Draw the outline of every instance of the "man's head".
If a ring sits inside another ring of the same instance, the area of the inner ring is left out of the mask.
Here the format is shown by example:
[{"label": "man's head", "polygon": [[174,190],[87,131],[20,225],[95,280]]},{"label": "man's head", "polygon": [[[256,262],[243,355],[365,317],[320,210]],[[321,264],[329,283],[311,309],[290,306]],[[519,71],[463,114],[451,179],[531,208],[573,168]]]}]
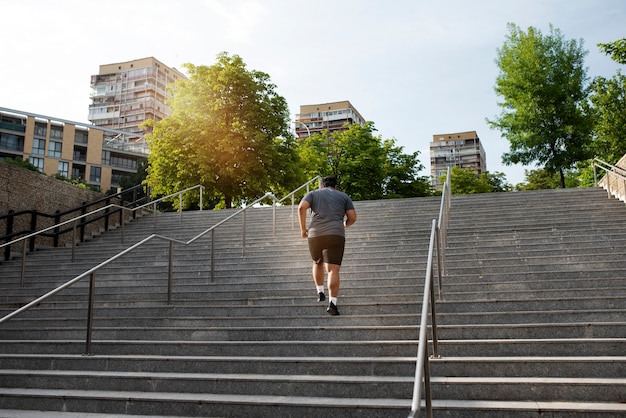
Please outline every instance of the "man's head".
[{"label": "man's head", "polygon": [[324,177],[322,180],[323,187],[331,187],[335,188],[337,186],[337,182],[335,177],[333,176],[326,176],[328,177]]}]

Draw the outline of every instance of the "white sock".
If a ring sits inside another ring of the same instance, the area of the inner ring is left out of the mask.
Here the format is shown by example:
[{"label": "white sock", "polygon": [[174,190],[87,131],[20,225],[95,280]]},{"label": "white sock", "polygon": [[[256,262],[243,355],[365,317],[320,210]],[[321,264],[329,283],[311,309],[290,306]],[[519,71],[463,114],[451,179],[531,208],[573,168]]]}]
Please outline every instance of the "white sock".
[{"label": "white sock", "polygon": [[337,306],[337,297],[331,297],[330,296],[329,301],[332,303],[336,306]]},{"label": "white sock", "polygon": [[324,286],[322,285],[316,285],[317,292],[320,293],[324,293]]}]

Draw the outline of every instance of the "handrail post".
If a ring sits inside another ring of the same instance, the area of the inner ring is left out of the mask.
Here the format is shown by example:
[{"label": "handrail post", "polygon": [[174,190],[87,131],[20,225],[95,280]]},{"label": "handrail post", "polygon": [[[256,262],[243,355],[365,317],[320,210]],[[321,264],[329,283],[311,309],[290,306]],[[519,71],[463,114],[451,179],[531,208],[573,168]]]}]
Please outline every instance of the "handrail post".
[{"label": "handrail post", "polygon": [[204,186],[200,186],[200,202],[200,206],[199,210],[202,211],[203,209],[203,190]]},{"label": "handrail post", "polygon": [[[81,217],[80,236],[80,242],[84,242],[85,240],[86,219]],[[87,211],[86,203],[87,202],[83,202],[83,206],[81,210],[81,216],[82,216],[86,215]]]},{"label": "handrail post", "polygon": [[[107,209],[105,209],[105,213],[104,222],[105,223],[104,228],[105,231],[109,231],[109,221],[110,213],[109,215],[110,210],[108,207],[110,204],[111,199],[109,198],[105,200],[105,207],[107,207]],[[123,200],[122,198],[121,204],[123,205]]]},{"label": "handrail post", "polygon": [[442,260],[442,251],[441,249],[442,245],[441,234],[441,230],[437,228],[435,236],[436,243],[437,263],[438,285],[438,293],[439,301],[443,301],[443,286],[442,281],[443,269],[445,264]]},{"label": "handrail post", "polygon": [[438,335],[436,315],[436,305],[434,291],[431,286],[430,293],[431,315],[431,324],[433,343],[433,358],[440,358],[438,346]]},{"label": "handrail post", "polygon": [[425,346],[426,350],[424,354],[424,385],[425,405],[427,416],[430,418],[432,418],[432,396],[430,380],[430,362],[428,357],[427,346]]},{"label": "handrail post", "polygon": [[[121,228],[121,243],[124,244],[125,238],[125,220],[124,211],[122,210],[120,210],[121,216],[121,224],[120,222]],[[133,211],[133,215],[134,214],[137,212]]]},{"label": "handrail post", "polygon": [[183,192],[179,193],[179,206],[180,220],[181,224],[183,220],[182,214],[183,216],[183,206],[182,197],[182,193]]},{"label": "handrail post", "polygon": [[[59,243],[59,234],[60,228],[57,226],[54,229],[53,247],[58,247]],[[56,226],[60,223],[60,210],[55,211],[54,222]]]},{"label": "handrail post", "polygon": [[71,262],[74,263],[75,261],[75,256],[76,236],[76,218],[73,222],[72,232],[71,249],[72,247],[71,254]]},{"label": "handrail post", "polygon": [[172,290],[173,268],[173,262],[174,242],[170,240],[169,245],[168,270],[168,292],[167,303],[170,304],[172,299]]},{"label": "handrail post", "polygon": [[[37,211],[33,211],[31,215],[31,231],[36,231],[37,229],[37,217],[38,213]],[[32,236],[29,241],[30,249],[31,253],[35,250],[35,246],[36,240],[35,236]]]},{"label": "handrail post", "polygon": [[246,212],[245,208],[242,212],[242,257],[245,257],[246,253]]},{"label": "handrail post", "polygon": [[215,229],[212,229],[211,232],[211,283],[215,282],[214,281],[215,269]]},{"label": "handrail post", "polygon": [[26,252],[27,240],[23,238],[22,243],[23,241],[22,250],[21,271],[21,287],[23,288],[25,285],[25,272]]},{"label": "handrail post", "polygon": [[90,273],[89,301],[88,304],[88,308],[87,329],[86,336],[85,355],[93,355],[92,348],[92,339],[93,317],[94,294],[95,292],[95,272]]},{"label": "handrail post", "polygon": [[154,223],[153,225],[154,231],[152,232],[156,233],[157,229],[157,203],[155,202],[154,201],[153,205]]},{"label": "handrail post", "polygon": [[[13,216],[14,210],[9,210],[7,219],[6,230],[6,236],[10,236],[12,234],[13,230],[14,214]],[[7,245],[5,248],[4,253],[4,257],[5,261],[9,261],[10,259],[10,251],[11,245]],[[6,242],[11,241],[11,238],[8,238]]]},{"label": "handrail post", "polygon": [[291,195],[291,213],[292,225],[292,229],[295,229],[296,225],[296,223],[295,218],[296,220],[295,211],[295,195],[293,192]]},{"label": "handrail post", "polygon": [[272,196],[272,201],[273,219],[273,236],[275,239],[276,235],[276,202],[274,198]]}]

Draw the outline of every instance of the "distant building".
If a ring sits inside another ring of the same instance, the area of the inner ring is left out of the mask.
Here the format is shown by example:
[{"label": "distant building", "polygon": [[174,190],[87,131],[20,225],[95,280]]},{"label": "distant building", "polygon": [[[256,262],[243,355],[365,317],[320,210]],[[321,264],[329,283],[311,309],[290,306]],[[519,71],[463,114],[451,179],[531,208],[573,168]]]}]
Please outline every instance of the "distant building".
[{"label": "distant building", "polygon": [[330,131],[345,130],[345,124],[352,124],[357,123],[361,125],[365,123],[365,120],[349,101],[336,102],[306,105],[300,105],[300,113],[296,115],[295,125],[295,131],[298,138],[304,138],[318,132],[327,130]]},{"label": "distant building", "polygon": [[439,179],[446,174],[448,167],[456,167],[473,169],[477,174],[481,174],[487,171],[485,152],[476,131],[440,134],[433,135],[433,142],[430,143],[430,155],[431,177],[433,187],[438,190],[442,188],[443,184]]},{"label": "distant building", "polygon": [[101,65],[99,69],[99,74],[91,76],[92,102],[90,106],[88,119],[96,126],[128,132],[135,134],[143,134],[144,130],[138,127],[145,120],[151,119],[158,121],[169,115],[170,111],[165,103],[167,97],[166,88],[170,83],[188,78],[175,68],[169,67],[152,57],[125,62]]},{"label": "distant building", "polygon": [[139,160],[147,158],[148,150],[142,135],[98,127],[78,122],[69,121],[54,117],[41,115],[4,108],[0,108],[0,159],[17,157],[28,160],[42,172],[48,175],[59,174],[68,178],[78,178],[104,192],[112,188],[118,188],[121,177],[136,173]]}]

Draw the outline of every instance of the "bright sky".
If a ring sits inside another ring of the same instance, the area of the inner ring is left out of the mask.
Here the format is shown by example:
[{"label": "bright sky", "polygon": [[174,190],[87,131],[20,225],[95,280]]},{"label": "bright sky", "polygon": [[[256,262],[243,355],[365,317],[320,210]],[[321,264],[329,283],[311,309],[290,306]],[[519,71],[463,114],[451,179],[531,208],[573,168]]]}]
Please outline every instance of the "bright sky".
[{"label": "bright sky", "polygon": [[406,154],[419,150],[425,176],[430,174],[429,145],[434,134],[476,130],[484,145],[489,172],[503,172],[512,185],[524,180],[524,166],[502,166],[501,155],[508,150],[508,141],[489,128],[485,118],[492,119],[501,112],[493,89],[498,70],[495,63],[496,51],[504,42],[509,21],[525,30],[531,25],[548,35],[550,23],[563,32],[565,39],[584,40],[589,77],[614,75],[620,66],[598,51],[597,45],[626,37],[626,1],[622,0],[275,0],[105,0],[0,0],[3,39],[0,72],[0,106],[87,123],[91,75],[98,73],[100,65],[153,56],[165,64],[182,70],[182,64],[213,65],[219,52],[240,55],[249,68],[269,74],[279,94],[286,98],[294,120],[300,105],[349,100],[367,120],[372,120],[383,139],[395,138]]}]

